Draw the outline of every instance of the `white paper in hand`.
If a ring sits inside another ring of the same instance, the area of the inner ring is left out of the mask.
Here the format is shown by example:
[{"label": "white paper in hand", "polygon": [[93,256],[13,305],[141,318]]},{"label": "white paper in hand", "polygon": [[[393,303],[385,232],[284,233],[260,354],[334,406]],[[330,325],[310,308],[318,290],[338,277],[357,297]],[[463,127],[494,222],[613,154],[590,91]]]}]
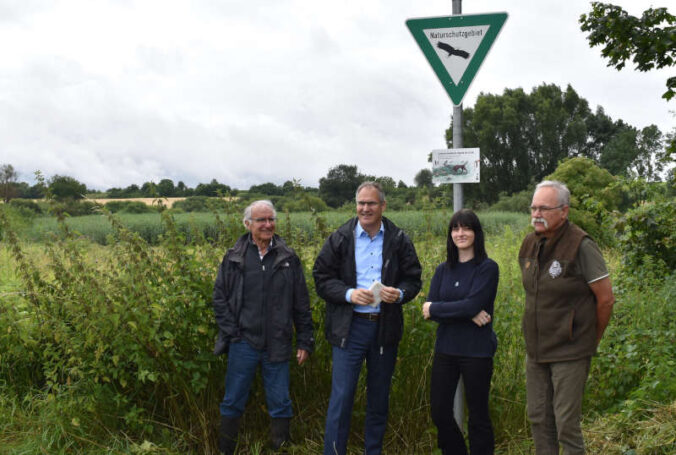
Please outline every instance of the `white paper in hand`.
[{"label": "white paper in hand", "polygon": [[383,287],[382,283],[379,281],[374,281],[370,287],[369,290],[373,293],[374,297],[374,302],[370,304],[368,306],[375,307],[382,301],[380,293]]}]

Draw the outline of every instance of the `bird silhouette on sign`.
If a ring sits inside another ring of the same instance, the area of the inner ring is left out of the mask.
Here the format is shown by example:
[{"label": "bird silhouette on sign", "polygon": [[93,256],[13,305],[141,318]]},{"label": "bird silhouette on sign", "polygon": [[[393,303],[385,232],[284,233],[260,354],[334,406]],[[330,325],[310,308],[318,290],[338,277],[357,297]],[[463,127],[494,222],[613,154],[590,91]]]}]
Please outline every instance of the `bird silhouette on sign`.
[{"label": "bird silhouette on sign", "polygon": [[437,47],[447,52],[448,52],[447,58],[448,57],[452,55],[458,56],[463,58],[466,59],[471,55],[467,52],[460,49],[457,49],[453,47],[449,44],[440,41],[437,43]]}]

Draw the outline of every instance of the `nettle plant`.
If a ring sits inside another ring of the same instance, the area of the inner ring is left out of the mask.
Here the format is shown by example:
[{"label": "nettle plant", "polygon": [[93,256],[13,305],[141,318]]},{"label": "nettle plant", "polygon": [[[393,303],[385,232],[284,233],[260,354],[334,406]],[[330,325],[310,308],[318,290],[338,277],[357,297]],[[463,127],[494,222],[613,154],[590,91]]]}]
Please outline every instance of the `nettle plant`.
[{"label": "nettle plant", "polygon": [[[0,215],[6,240],[10,247],[25,287],[23,318],[38,323],[25,326],[18,340],[36,361],[33,386],[43,388],[52,395],[74,389],[95,395],[99,413],[110,415],[128,428],[146,430],[152,429],[145,420],[148,416],[165,421],[173,426],[204,434],[207,420],[202,412],[218,399],[213,396],[222,380],[222,361],[211,354],[215,333],[211,305],[212,284],[223,251],[208,243],[203,236],[193,232],[188,242],[185,234],[178,231],[170,215],[162,213],[165,231],[158,246],[152,246],[122,225],[114,215],[103,210],[114,229],[112,246],[104,250],[84,241],[61,220],[59,235],[45,245],[46,267],[37,267],[22,251],[22,247],[4,215]],[[232,232],[228,223],[221,221],[224,241]]]}]

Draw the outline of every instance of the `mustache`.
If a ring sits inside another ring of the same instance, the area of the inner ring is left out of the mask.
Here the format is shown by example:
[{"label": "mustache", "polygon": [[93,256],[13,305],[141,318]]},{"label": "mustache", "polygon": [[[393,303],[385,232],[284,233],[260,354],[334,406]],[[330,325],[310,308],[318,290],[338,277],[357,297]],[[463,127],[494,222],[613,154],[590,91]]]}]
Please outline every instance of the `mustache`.
[{"label": "mustache", "polygon": [[532,218],[531,220],[531,224],[534,228],[535,227],[535,223],[543,223],[545,227],[545,229],[548,229],[549,227],[547,220],[541,217],[536,217],[538,218]]}]

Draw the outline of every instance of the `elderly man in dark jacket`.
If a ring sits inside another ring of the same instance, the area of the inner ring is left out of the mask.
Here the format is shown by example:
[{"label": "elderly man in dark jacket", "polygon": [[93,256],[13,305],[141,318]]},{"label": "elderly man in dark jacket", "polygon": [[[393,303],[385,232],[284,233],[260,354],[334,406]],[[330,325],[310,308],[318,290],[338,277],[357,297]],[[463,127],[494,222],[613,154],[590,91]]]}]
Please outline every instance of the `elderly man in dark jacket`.
[{"label": "elderly man in dark jacket", "polygon": [[402,304],[412,300],[421,289],[421,267],[414,246],[406,234],[382,215],[386,205],[384,194],[380,185],[374,182],[364,182],[356,192],[357,216],[343,225],[328,238],[316,260],[313,271],[317,292],[326,302],[325,332],[327,340],[332,344],[332,388],[327,415],[324,442],[324,455],[345,455],[354,396],[363,361],[367,363],[367,404],[365,428],[365,455],[380,454],[387,421],[390,386],[396,360],[398,344],[402,336],[403,328]]},{"label": "elderly man in dark jacket", "polygon": [[260,365],[268,409],[271,419],[271,440],[275,450],[289,441],[289,422],[292,415],[292,408],[289,393],[289,361],[292,354],[292,338],[294,325],[296,330],[296,359],[299,365],[307,359],[314,346],[313,327],[307,287],[299,258],[275,232],[276,213],[271,201],[255,201],[245,209],[243,222],[249,232],[241,237],[226,254],[219,269],[213,293],[214,310],[219,333],[215,349],[217,355],[228,351],[228,363],[225,382],[225,395],[220,407],[219,451],[229,455],[235,452],[240,418],[244,410],[256,371]]}]

